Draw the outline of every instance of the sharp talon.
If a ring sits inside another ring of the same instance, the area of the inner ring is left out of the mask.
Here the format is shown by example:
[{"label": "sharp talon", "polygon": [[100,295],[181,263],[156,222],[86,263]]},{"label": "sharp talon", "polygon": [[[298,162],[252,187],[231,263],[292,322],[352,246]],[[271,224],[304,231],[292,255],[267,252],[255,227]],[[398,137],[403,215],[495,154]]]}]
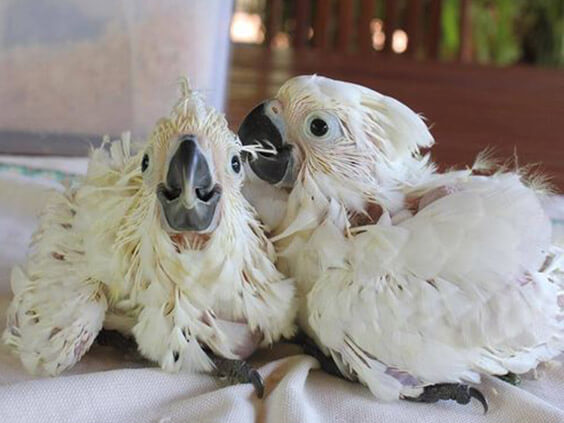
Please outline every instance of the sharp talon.
[{"label": "sharp talon", "polygon": [[413,402],[434,403],[440,400],[453,400],[460,404],[464,405],[470,403],[471,399],[474,398],[478,400],[482,405],[484,409],[484,415],[488,410],[488,404],[486,399],[482,393],[476,388],[461,384],[451,383],[444,383],[424,387],[423,392],[417,397],[403,397],[402,399]]},{"label": "sharp talon", "polygon": [[262,376],[246,362],[243,360],[235,360],[214,356],[211,357],[215,365],[215,375],[221,379],[225,379],[228,384],[245,384],[249,383],[253,385],[258,398],[263,398],[265,389]]},{"label": "sharp talon", "polygon": [[264,382],[262,377],[258,371],[254,369],[252,369],[249,374],[249,379],[250,383],[254,386],[256,394],[259,399],[262,399],[264,395]]},{"label": "sharp talon", "polygon": [[478,400],[482,405],[484,409],[484,413],[485,415],[488,411],[489,407],[488,408],[488,403],[486,399],[482,393],[477,389],[473,387],[469,387],[469,393],[470,397],[472,397]]}]

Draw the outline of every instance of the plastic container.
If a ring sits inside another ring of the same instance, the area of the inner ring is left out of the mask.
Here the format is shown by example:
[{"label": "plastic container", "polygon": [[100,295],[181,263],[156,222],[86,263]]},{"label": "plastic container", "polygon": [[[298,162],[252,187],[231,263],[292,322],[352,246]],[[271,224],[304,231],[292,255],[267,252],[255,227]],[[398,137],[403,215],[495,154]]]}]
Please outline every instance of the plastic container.
[{"label": "plastic container", "polygon": [[145,136],[159,117],[168,114],[177,92],[177,80],[182,75],[188,76],[194,87],[203,91],[211,104],[221,109],[225,99],[229,41],[229,23],[233,5],[230,0],[0,0],[0,150],[21,136],[22,148],[27,139],[51,141],[59,145],[79,139],[98,139],[104,134],[116,135],[130,129],[136,137]]}]

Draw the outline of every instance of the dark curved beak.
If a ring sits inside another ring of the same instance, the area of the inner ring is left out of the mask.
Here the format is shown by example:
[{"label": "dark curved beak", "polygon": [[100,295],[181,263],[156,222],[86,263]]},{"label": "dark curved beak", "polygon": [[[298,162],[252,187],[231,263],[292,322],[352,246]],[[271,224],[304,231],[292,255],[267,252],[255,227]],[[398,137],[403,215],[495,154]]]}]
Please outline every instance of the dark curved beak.
[{"label": "dark curved beak", "polygon": [[159,184],[157,188],[157,196],[160,202],[166,220],[170,228],[176,231],[207,231],[214,220],[218,203],[221,196],[221,189],[214,181],[206,158],[201,151],[193,135],[185,135],[180,139],[176,150],[169,160],[165,183]]},{"label": "dark curved beak", "polygon": [[258,153],[256,159],[248,154],[245,157],[254,173],[261,179],[271,184],[277,184],[283,182],[288,182],[292,179],[293,167],[292,145],[284,143],[283,135],[284,129],[284,123],[281,118],[274,119],[267,113],[265,105],[269,102],[265,102],[255,107],[245,118],[240,127],[238,133],[240,139],[244,145],[252,145],[258,142],[264,147],[270,149],[273,147],[276,149],[276,154],[264,153]]}]

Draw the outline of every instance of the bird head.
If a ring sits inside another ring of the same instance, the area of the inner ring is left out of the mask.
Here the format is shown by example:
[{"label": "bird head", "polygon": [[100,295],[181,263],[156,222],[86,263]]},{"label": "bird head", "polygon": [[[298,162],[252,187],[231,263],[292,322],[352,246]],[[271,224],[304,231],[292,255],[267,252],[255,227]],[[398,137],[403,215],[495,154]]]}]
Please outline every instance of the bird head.
[{"label": "bird head", "polygon": [[194,232],[200,234],[213,232],[227,214],[235,215],[237,211],[232,208],[244,203],[240,189],[243,178],[243,168],[240,157],[242,146],[236,135],[229,130],[224,116],[211,107],[207,106],[200,94],[191,90],[186,80],[181,83],[181,98],[169,118],[161,119],[157,124],[144,151],[139,156],[138,165],[141,171],[145,190],[149,195],[155,194],[161,213],[161,221],[167,231],[174,233]]},{"label": "bird head", "polygon": [[244,145],[260,144],[265,151],[249,158],[249,166],[258,177],[271,184],[281,187],[291,187],[302,178],[311,176],[328,197],[355,202],[355,193],[363,197],[374,196],[374,189],[385,184],[388,179],[400,178],[420,161],[418,156],[420,147],[430,147],[434,141],[425,124],[419,116],[400,101],[361,86],[314,75],[293,77],[282,86],[275,97],[258,105],[246,116],[239,130],[239,136]]}]

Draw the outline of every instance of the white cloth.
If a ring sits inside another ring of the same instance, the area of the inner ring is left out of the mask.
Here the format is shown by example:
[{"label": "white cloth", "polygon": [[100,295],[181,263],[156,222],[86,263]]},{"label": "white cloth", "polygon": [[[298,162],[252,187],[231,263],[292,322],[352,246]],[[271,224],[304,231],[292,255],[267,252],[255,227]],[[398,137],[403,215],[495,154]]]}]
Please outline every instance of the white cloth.
[{"label": "white cloth", "polygon": [[[490,410],[484,417],[480,405],[474,400],[470,406],[461,406],[449,401],[429,405],[404,402],[383,403],[376,401],[365,387],[335,378],[317,370],[317,362],[290,345],[279,345],[259,353],[252,359],[265,379],[267,393],[262,401],[257,399],[250,385],[224,386],[212,377],[199,374],[168,374],[146,363],[132,362],[122,356],[120,352],[108,347],[94,346],[70,372],[55,378],[33,378],[25,372],[16,357],[12,356],[4,346],[0,346],[0,423],[33,422],[111,423],[234,422],[316,423],[321,422],[423,422],[442,423],[471,422],[514,423],[529,422],[564,423],[564,356],[539,370],[539,378],[525,377],[521,386],[514,387],[495,378],[485,377],[479,388],[488,398]],[[35,226],[35,218],[45,199],[45,187],[57,186],[50,181],[13,174],[0,173],[0,331],[5,325],[5,312],[9,299],[9,267],[24,260],[29,237]],[[549,201],[549,212],[554,217],[564,218],[564,200],[557,199]]]}]

